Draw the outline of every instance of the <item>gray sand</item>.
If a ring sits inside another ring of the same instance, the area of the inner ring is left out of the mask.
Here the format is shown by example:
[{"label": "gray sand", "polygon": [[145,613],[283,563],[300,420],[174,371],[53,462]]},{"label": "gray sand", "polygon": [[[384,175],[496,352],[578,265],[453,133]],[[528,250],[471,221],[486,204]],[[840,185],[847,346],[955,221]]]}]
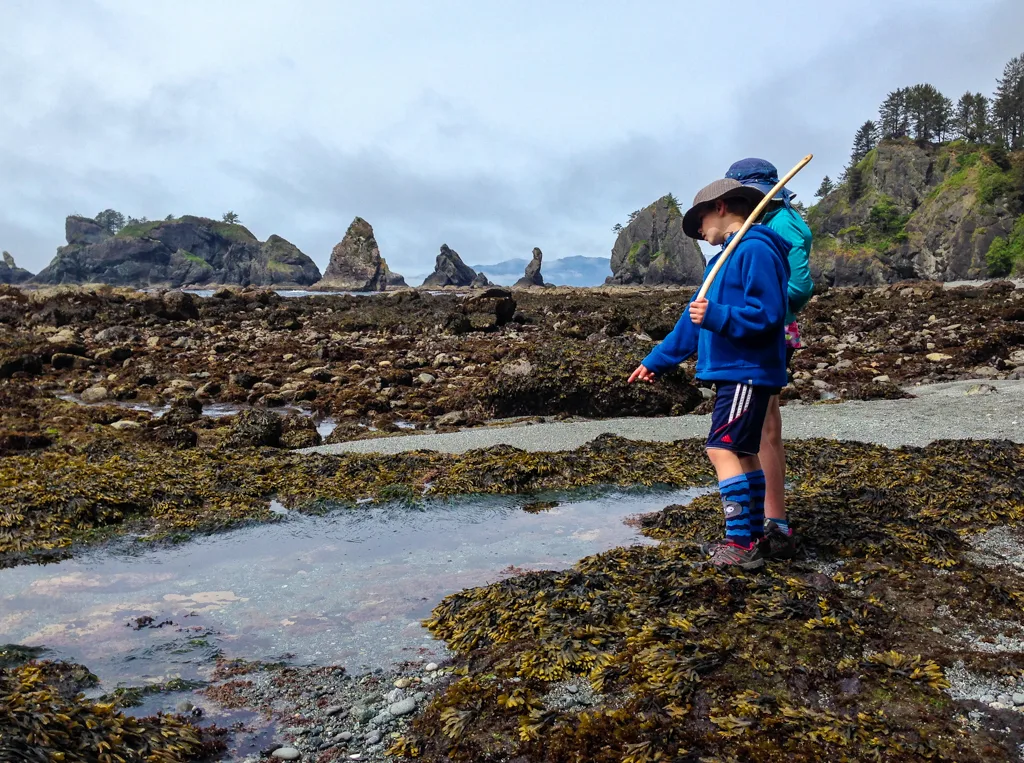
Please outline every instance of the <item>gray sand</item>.
[{"label": "gray sand", "polygon": [[[817,405],[790,404],[782,408],[784,437],[788,439],[825,438],[870,442],[892,447],[904,445],[922,446],[939,439],[1007,439],[1024,443],[1024,381],[966,381],[907,387],[916,397],[904,400],[856,401]],[[391,454],[419,449],[453,453],[504,444],[531,451],[555,451],[576,449],[605,432],[636,440],[664,441],[707,436],[711,416],[687,416],[662,418],[630,418],[576,422],[561,422],[475,429],[451,433],[378,438],[311,448],[303,452],[339,453],[352,452]]]}]

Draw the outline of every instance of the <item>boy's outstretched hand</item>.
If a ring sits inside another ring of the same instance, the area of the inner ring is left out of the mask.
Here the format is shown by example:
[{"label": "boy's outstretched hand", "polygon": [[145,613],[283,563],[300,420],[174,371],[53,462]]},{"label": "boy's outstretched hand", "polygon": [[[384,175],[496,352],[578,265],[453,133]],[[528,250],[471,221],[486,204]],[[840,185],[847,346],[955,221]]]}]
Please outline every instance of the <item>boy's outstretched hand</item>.
[{"label": "boy's outstretched hand", "polygon": [[695,299],[689,306],[690,317],[692,322],[698,326],[702,324],[708,305],[708,301],[705,297],[700,299]]},{"label": "boy's outstretched hand", "polygon": [[655,374],[641,364],[631,375],[628,380],[628,383],[632,383],[637,380],[645,381],[651,383],[653,383],[655,379]]}]

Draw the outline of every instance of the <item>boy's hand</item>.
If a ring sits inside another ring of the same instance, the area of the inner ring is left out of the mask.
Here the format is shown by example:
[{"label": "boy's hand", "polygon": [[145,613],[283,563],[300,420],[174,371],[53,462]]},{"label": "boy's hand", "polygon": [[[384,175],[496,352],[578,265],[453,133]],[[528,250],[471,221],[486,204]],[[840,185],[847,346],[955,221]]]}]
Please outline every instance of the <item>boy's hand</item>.
[{"label": "boy's hand", "polygon": [[708,301],[705,297],[700,299],[697,299],[690,303],[689,308],[691,322],[699,326],[702,324],[708,305]]},{"label": "boy's hand", "polygon": [[645,381],[651,383],[653,383],[655,379],[655,374],[649,370],[643,365],[641,364],[631,375],[628,380],[628,383],[632,383],[637,380]]}]

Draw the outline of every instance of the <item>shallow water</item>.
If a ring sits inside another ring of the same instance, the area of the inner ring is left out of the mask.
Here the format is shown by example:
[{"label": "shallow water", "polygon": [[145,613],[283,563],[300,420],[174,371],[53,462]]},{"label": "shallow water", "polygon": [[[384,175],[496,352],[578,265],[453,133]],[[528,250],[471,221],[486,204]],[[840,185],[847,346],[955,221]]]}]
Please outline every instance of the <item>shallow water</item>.
[{"label": "shallow water", "polygon": [[[432,640],[420,623],[445,594],[492,582],[520,570],[565,568],[581,558],[616,546],[650,542],[622,521],[628,516],[691,500],[701,489],[678,491],[591,491],[562,497],[557,507],[533,513],[522,510],[525,504],[554,496],[468,498],[420,505],[345,508],[315,518],[277,508],[282,521],[194,539],[180,546],[152,549],[132,542],[79,554],[75,559],[48,566],[28,566],[0,571],[0,642],[46,645],[54,656],[81,661],[100,677],[106,691],[120,683],[136,685],[172,678],[201,679],[207,676],[217,655],[274,661],[283,658],[299,663],[342,664],[354,671],[385,667],[401,660],[444,657],[443,645]],[[148,626],[136,628],[138,617],[154,618]]]}]

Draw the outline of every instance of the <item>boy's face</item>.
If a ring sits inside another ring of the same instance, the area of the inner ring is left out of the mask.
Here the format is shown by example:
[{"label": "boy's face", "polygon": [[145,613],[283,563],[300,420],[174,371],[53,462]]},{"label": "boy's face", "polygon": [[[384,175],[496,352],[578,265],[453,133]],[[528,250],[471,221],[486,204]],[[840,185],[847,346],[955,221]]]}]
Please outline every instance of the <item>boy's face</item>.
[{"label": "boy's face", "polygon": [[705,241],[714,246],[718,246],[725,242],[726,236],[726,223],[727,209],[724,202],[719,199],[714,202],[707,204],[701,212],[701,222],[698,232]]}]

